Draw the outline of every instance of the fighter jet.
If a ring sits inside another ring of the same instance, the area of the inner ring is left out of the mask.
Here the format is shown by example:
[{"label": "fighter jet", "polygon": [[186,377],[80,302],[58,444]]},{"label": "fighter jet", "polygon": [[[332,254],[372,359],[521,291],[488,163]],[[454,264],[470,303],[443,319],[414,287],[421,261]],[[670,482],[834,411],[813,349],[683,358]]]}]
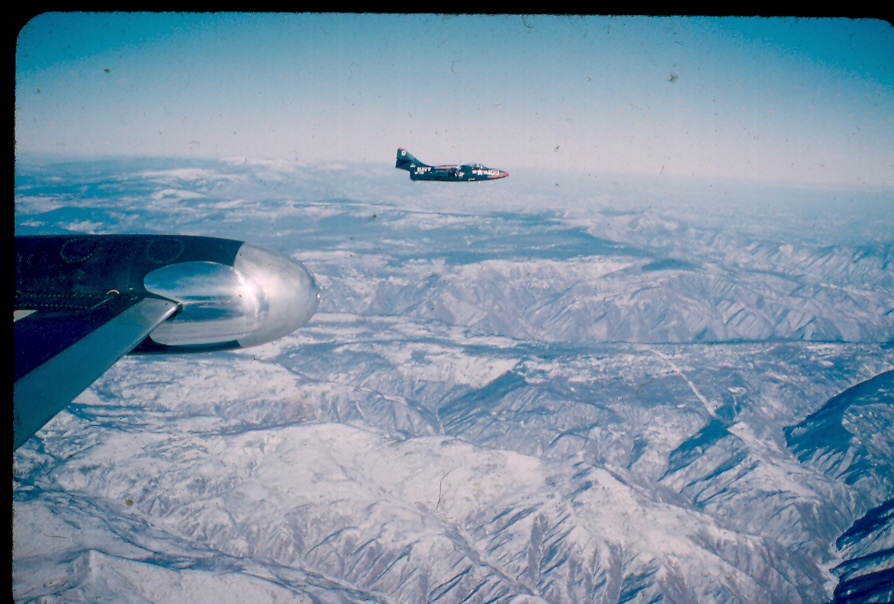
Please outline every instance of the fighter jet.
[{"label": "fighter jet", "polygon": [[14,448],[18,448],[122,356],[129,353],[174,354],[232,349],[266,343],[292,332],[310,319],[319,304],[320,290],[313,276],[300,264],[272,250],[239,241],[208,237],[164,235],[51,235],[15,237],[14,376]]},{"label": "fighter jet", "polygon": [[461,182],[485,180],[492,180],[507,177],[508,173],[500,170],[488,168],[480,164],[462,165],[443,165],[433,166],[423,163],[403,148],[398,148],[397,155],[396,168],[409,171],[411,180]]}]

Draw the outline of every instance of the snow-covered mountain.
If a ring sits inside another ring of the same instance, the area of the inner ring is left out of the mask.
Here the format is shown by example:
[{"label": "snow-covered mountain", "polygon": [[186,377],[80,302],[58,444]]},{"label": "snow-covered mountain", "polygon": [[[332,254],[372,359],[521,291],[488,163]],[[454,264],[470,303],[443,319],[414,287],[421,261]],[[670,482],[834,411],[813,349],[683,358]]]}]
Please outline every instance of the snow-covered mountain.
[{"label": "snow-covered mountain", "polygon": [[894,601],[894,514],[894,499],[890,499],[881,505],[871,510],[857,521],[835,542],[845,560],[832,570],[840,578],[833,599],[834,604],[850,602],[876,602],[881,603]]},{"label": "snow-covered mountain", "polygon": [[124,358],[14,456],[14,594],[17,601],[114,601],[519,602],[808,602],[883,597],[872,581],[890,572],[891,400],[894,281],[891,271],[894,204],[883,198],[863,219],[848,217],[837,236],[828,219],[838,208],[820,191],[816,208],[701,199],[689,188],[681,199],[643,199],[633,185],[618,193],[580,181],[540,184],[512,176],[502,188],[425,189],[383,170],[241,161],[181,165],[159,162],[17,166],[16,232],[79,230],[177,232],[235,237],[289,252],[312,270],[325,290],[319,312],[302,330],[268,345],[226,354]]},{"label": "snow-covered mountain", "polygon": [[784,429],[788,445],[802,462],[848,485],[859,501],[858,514],[870,507],[835,542],[843,561],[832,570],[840,578],[834,596],[834,602],[890,602],[894,596],[894,464],[894,371],[889,371],[854,386],[834,397],[796,426]]},{"label": "snow-covered mountain", "polygon": [[894,473],[891,468],[894,457],[894,371],[889,371],[854,386],[835,396],[797,425],[784,430],[787,443],[802,463],[809,465],[847,484],[863,498],[865,507],[876,507],[894,494]]}]

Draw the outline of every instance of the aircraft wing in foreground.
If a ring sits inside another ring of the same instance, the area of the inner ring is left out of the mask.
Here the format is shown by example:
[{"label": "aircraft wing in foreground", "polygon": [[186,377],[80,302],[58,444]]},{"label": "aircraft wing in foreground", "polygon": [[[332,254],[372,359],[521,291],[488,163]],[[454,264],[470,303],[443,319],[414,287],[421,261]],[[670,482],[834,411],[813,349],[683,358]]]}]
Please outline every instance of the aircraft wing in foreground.
[{"label": "aircraft wing in foreground", "polygon": [[412,180],[462,182],[499,179],[508,176],[506,172],[496,169],[488,168],[479,164],[463,165],[443,165],[433,166],[423,163],[403,148],[398,148],[397,153],[396,168],[409,171]]},{"label": "aircraft wing in foreground", "polygon": [[207,237],[160,235],[51,235],[15,237],[14,376],[14,448],[18,448],[122,356],[131,352],[162,354],[232,349],[266,343],[293,331],[308,321],[319,305],[319,289],[312,275],[298,262],[271,250],[239,241]]}]

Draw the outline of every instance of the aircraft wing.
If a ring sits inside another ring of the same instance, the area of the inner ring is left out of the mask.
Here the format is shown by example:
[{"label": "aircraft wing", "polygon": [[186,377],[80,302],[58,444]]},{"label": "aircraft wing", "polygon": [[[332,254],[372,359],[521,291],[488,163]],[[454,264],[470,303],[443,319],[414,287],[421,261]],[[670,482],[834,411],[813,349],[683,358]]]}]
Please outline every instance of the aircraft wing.
[{"label": "aircraft wing", "polygon": [[90,307],[78,310],[46,311],[33,312],[14,321],[15,354],[14,359],[14,448],[18,448],[71,401],[124,355],[128,353],[177,310],[177,304],[169,300],[151,297],[144,298],[110,293],[107,298]]},{"label": "aircraft wing", "polygon": [[196,353],[252,346],[269,342],[294,331],[312,317],[320,301],[320,290],[312,275],[299,263],[277,252],[241,241],[195,236],[130,234],[86,235],[15,236],[14,369],[14,449],[19,447],[122,356],[128,353],[159,354]]}]

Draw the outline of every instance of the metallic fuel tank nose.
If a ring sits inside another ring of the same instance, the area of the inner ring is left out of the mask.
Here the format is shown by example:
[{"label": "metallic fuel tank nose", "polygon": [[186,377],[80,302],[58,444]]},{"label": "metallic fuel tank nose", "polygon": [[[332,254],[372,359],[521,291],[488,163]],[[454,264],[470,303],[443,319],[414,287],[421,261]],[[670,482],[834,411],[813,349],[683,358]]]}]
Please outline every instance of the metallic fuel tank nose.
[{"label": "metallic fuel tank nose", "polygon": [[244,337],[238,339],[240,346],[246,347],[268,342],[290,333],[306,323],[316,311],[320,301],[320,289],[312,275],[304,266],[288,257],[268,249],[246,243],[240,249],[234,262],[234,269],[240,273],[262,290],[266,296],[268,306],[266,318],[260,328]]},{"label": "metallic fuel tank nose", "polygon": [[320,289],[312,275],[299,263],[277,252],[245,242],[239,249],[232,266],[215,262],[199,261],[174,263],[155,270],[145,276],[144,285],[148,291],[178,302],[181,310],[149,334],[154,342],[167,346],[199,347],[235,341],[241,347],[253,346],[271,341],[288,334],[307,322],[315,312],[320,302]]}]

